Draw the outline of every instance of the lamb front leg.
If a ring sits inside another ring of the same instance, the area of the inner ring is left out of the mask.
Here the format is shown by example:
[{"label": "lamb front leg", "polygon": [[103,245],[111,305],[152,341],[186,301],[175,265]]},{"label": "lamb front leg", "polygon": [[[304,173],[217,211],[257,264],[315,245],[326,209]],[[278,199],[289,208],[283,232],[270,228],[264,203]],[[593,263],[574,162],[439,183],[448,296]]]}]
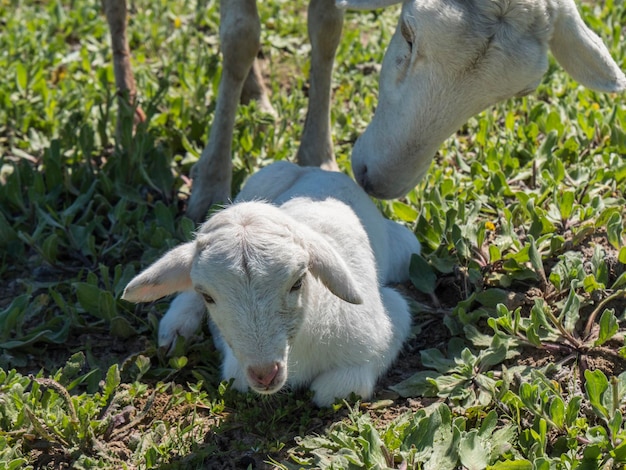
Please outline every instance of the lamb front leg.
[{"label": "lamb front leg", "polygon": [[145,121],[146,117],[144,112],[140,108],[136,106],[136,86],[130,62],[130,51],[127,38],[127,7],[126,0],[104,0],[104,8],[110,32],[115,81],[118,98],[118,116],[116,132],[118,137],[121,135],[122,117],[125,111],[129,106],[134,109],[134,125]]},{"label": "lamb front leg", "polygon": [[297,156],[298,164],[305,166],[320,166],[326,169],[337,170],[331,137],[330,109],[331,89],[331,76],[336,50],[340,41],[344,12],[336,8],[334,0],[311,0],[308,12],[308,23],[309,35],[312,48],[311,53],[310,84],[308,109],[301,141]]},{"label": "lamb front leg", "polygon": [[218,92],[216,109],[208,143],[199,160],[192,169],[193,186],[187,209],[187,215],[197,222],[204,221],[211,204],[226,202],[230,198],[231,192],[232,169],[231,154],[235,115],[242,92],[242,87],[260,47],[260,23],[255,0],[220,0],[220,38],[223,55],[223,70]]},{"label": "lamb front leg", "polygon": [[173,353],[177,337],[181,336],[186,339],[190,339],[200,330],[202,323],[207,317],[206,306],[201,296],[196,291],[187,291],[179,294],[172,302],[166,313],[159,323],[158,340],[159,347],[167,350],[168,354]]},{"label": "lamb front leg", "polygon": [[311,384],[310,388],[314,393],[313,401],[320,407],[327,407],[333,404],[337,399],[348,398],[352,392],[365,400],[370,398],[373,394],[379,371],[376,365],[368,364],[364,365],[334,369],[323,373],[316,377]]}]

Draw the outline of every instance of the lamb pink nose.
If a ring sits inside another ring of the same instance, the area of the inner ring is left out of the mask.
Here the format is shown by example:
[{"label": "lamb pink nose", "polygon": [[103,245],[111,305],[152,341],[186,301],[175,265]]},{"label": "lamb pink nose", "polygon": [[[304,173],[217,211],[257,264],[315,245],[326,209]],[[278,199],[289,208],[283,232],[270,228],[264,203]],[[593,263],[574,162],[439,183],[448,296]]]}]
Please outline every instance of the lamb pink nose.
[{"label": "lamb pink nose", "polygon": [[255,383],[261,386],[265,387],[269,387],[272,382],[276,377],[279,371],[279,367],[277,363],[272,363],[274,364],[255,366],[250,366],[247,371],[249,378]]}]

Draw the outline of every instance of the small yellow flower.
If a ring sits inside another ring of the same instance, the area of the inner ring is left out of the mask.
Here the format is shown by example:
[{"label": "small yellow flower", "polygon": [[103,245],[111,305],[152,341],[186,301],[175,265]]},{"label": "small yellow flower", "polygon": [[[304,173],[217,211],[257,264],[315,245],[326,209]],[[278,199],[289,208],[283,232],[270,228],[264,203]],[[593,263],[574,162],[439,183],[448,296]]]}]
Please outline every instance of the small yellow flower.
[{"label": "small yellow flower", "polygon": [[178,16],[174,18],[174,27],[176,28],[180,28],[182,25],[182,20]]},{"label": "small yellow flower", "polygon": [[493,231],[495,230],[495,225],[491,221],[487,221],[485,224],[485,228],[488,230]]},{"label": "small yellow flower", "polygon": [[66,78],[67,74],[67,70],[65,65],[60,65],[52,71],[51,78],[52,84],[56,84],[60,82]]}]

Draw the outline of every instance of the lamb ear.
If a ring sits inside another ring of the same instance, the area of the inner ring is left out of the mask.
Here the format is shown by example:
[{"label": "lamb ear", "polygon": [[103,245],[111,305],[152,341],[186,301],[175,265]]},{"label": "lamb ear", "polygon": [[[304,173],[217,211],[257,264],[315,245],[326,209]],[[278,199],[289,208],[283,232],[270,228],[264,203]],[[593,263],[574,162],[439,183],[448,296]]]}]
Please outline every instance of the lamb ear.
[{"label": "lamb ear", "polygon": [[174,248],[130,281],[123,292],[122,299],[132,302],[144,302],[156,300],[170,294],[192,289],[190,273],[195,251],[195,242],[190,242]]},{"label": "lamb ear", "polygon": [[557,18],[554,27],[553,35],[550,41],[551,51],[557,61],[575,80],[588,87],[602,92],[618,92],[626,89],[626,77],[611,56],[607,48],[599,37],[585,25],[578,11],[576,6],[572,0],[562,0],[556,14]]},{"label": "lamb ear", "polygon": [[347,265],[336,250],[322,237],[313,231],[309,231],[306,237],[308,250],[310,255],[310,272],[316,277],[335,295],[343,300],[352,304],[361,304],[363,301],[359,293],[354,280]]},{"label": "lamb ear", "polygon": [[372,10],[386,7],[395,4],[402,3],[403,0],[336,0],[336,4],[337,8],[341,9],[360,10]]}]

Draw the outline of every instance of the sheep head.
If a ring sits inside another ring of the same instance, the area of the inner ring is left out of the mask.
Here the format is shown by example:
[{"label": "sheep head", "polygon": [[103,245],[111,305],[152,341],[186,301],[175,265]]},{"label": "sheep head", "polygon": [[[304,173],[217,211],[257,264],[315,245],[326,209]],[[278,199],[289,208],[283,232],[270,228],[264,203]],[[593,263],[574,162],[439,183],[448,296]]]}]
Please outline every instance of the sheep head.
[{"label": "sheep head", "polygon": [[[393,198],[402,196],[412,189],[426,173],[439,146],[469,118],[491,105],[514,96],[527,94],[536,88],[548,67],[548,49],[571,76],[585,86],[605,92],[618,92],[626,89],[626,78],[598,36],[584,24],[572,0],[407,0],[403,5],[399,23],[385,55],[380,76],[379,102],[373,120],[356,143],[352,153],[352,167],[356,179],[367,192],[379,198]],[[394,3],[389,0],[339,0],[337,5],[348,8],[370,8]]]}]

